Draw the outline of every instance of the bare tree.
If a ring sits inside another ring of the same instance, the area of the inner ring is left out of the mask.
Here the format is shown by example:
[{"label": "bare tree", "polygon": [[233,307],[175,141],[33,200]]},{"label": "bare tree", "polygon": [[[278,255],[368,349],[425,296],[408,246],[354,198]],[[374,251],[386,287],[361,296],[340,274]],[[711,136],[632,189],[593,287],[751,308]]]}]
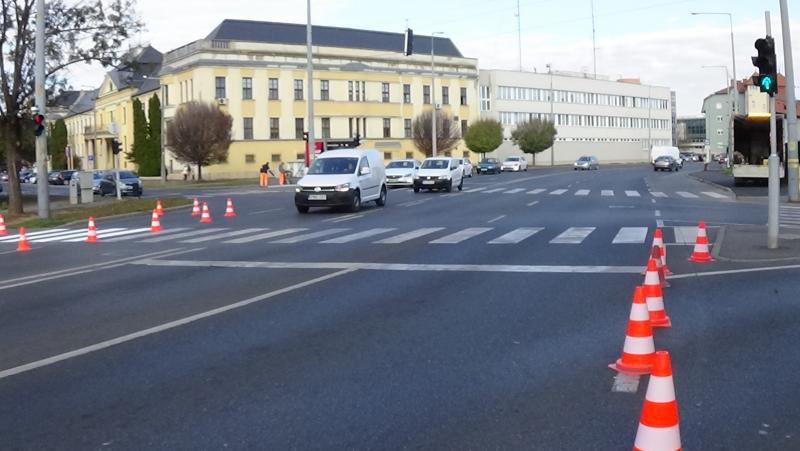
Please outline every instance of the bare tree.
[{"label": "bare tree", "polygon": [[[437,133],[437,152],[445,152],[450,150],[456,146],[461,138],[458,130],[458,126],[450,115],[446,115],[437,111],[437,121],[436,125]],[[432,114],[431,110],[426,110],[415,118],[412,125],[412,135],[415,146],[427,156],[432,156],[432,132],[431,130]]]},{"label": "bare tree", "polygon": [[221,110],[216,104],[194,101],[183,104],[167,127],[167,145],[178,160],[197,165],[198,169],[198,180],[202,179],[202,166],[223,162],[227,161],[229,148],[232,139],[231,134],[233,119],[229,114]]}]

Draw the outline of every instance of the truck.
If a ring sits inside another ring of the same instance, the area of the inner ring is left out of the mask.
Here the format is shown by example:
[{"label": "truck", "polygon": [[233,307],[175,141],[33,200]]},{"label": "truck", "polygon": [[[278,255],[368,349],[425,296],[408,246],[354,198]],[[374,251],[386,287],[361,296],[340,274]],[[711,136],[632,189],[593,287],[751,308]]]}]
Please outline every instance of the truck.
[{"label": "truck", "polygon": [[[737,116],[734,121],[734,148],[732,170],[735,186],[741,186],[747,183],[757,182],[766,183],[769,176],[768,160],[770,153],[770,143],[769,136],[770,126],[768,117],[755,119],[747,116]],[[782,179],[785,175],[785,160],[783,138],[783,120],[776,120],[777,151],[780,161],[779,174]]]}]

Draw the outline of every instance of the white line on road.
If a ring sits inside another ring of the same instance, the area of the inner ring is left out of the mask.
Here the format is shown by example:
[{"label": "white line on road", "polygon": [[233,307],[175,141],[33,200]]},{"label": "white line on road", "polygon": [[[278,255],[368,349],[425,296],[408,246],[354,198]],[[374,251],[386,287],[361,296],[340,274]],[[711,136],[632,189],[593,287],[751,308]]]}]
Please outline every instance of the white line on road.
[{"label": "white line on road", "polygon": [[525,205],[529,206],[533,206],[539,203],[538,199],[537,201],[533,201]]},{"label": "white line on road", "polygon": [[501,215],[497,217],[488,221],[488,223],[493,223],[502,219],[506,217],[506,215]]},{"label": "white line on road", "polygon": [[518,243],[545,229],[541,227],[534,227],[532,228],[520,228],[516,229],[497,238],[490,241],[489,240],[489,244],[514,244]]},{"label": "white line on road", "polygon": [[512,189],[505,192],[505,194],[515,194],[526,190],[523,188],[514,188],[516,189]]},{"label": "white line on road", "polygon": [[719,199],[726,199],[729,197],[719,193],[713,192],[701,192],[701,194],[703,194],[707,196]]},{"label": "white line on road", "polygon": [[659,218],[656,222],[657,227],[662,228],[664,227],[664,221],[660,219]]},{"label": "white line on road", "polygon": [[[29,239],[30,242],[37,243],[42,243],[58,241],[65,241],[71,239],[77,239],[79,242],[87,237],[87,231],[82,230],[69,234],[63,234],[59,236],[49,236],[45,238],[37,238]],[[108,232],[113,232],[126,230],[122,228],[110,228],[108,229],[104,229]]]},{"label": "white line on road", "polygon": [[[144,228],[131,229],[127,229],[116,231],[110,232],[111,229],[97,231],[97,235],[98,239],[102,239],[114,237],[119,236],[124,236],[128,235],[141,233],[150,231],[149,226]],[[82,241],[86,239],[85,237],[81,237],[74,239],[64,240],[64,242],[78,242]]]},{"label": "white line on road", "polygon": [[273,238],[307,230],[306,228],[291,228],[289,229],[279,230],[256,235],[240,238],[224,241],[224,243],[229,244],[236,244],[249,243],[255,241]]},{"label": "white line on road", "polygon": [[697,198],[700,197],[692,193],[680,191],[679,191],[675,193],[684,198]]},{"label": "white line on road", "polygon": [[506,189],[504,188],[494,188],[496,189],[492,189],[482,192],[485,193],[493,193],[503,191]]},{"label": "white line on road", "polygon": [[579,244],[595,230],[595,227],[571,227],[550,241],[551,244]]},{"label": "white line on road", "polygon": [[640,193],[638,191],[632,190],[626,190],[625,192],[626,196],[631,197],[641,197]]},{"label": "white line on road", "polygon": [[586,189],[579,189],[581,190],[577,190],[574,194],[576,196],[588,196],[590,192],[590,190]]},{"label": "white line on road", "polygon": [[568,190],[566,189],[558,189],[550,192],[549,195],[562,195]]},{"label": "white line on road", "polygon": [[800,268],[800,265],[784,265],[786,266],[765,267],[731,270],[717,271],[701,272],[686,274],[673,275],[667,276],[667,279],[676,279],[696,277],[704,277],[711,276],[735,274],[753,272],[775,271],[782,270],[796,269]]},{"label": "white line on road", "polygon": [[161,236],[157,233],[154,234],[155,237],[142,240],[140,242],[147,243],[156,243],[176,239],[193,237],[194,236],[208,234],[228,230],[228,228],[218,228],[213,228],[194,230],[188,232],[173,234],[166,236]]},{"label": "white line on road", "polygon": [[[50,230],[45,230],[26,233],[26,238],[30,239],[31,237],[47,235],[50,234],[69,233],[75,230],[67,229],[48,229]],[[1,239],[0,238],[0,242],[15,242],[19,239],[19,235],[17,234],[15,235],[10,235]]]},{"label": "white line on road", "polygon": [[[120,237],[116,237],[105,241],[108,242],[116,242],[132,240],[146,237],[151,236],[156,236],[156,234],[149,232],[150,228],[147,228],[147,231]],[[157,232],[158,236],[162,236],[169,235],[184,231],[189,229],[185,227],[180,227],[176,228],[172,228],[161,232]]]},{"label": "white line on road", "polygon": [[199,320],[214,316],[258,302],[265,300],[302,288],[306,287],[355,271],[355,269],[347,269],[309,280],[221,307],[149,328],[109,340],[40,360],[12,368],[0,371],[0,379],[36,369],[76,357],[84,355],[130,341],[195,322]]},{"label": "white line on road", "polygon": [[661,192],[651,192],[650,194],[654,197],[662,198],[666,198],[668,197],[665,193]]},{"label": "white line on road", "polygon": [[374,242],[377,244],[398,244],[443,230],[444,230],[444,227],[431,227],[427,228],[423,228],[391,237],[380,240]]},{"label": "white line on road", "polygon": [[612,190],[601,190],[601,196],[606,196],[606,197],[610,196],[614,196],[614,191]]},{"label": "white line on road", "polygon": [[698,228],[690,226],[675,226],[673,228],[675,236],[675,244],[694,244],[696,237]]},{"label": "white line on road", "polygon": [[456,244],[478,235],[492,230],[492,228],[474,227],[476,228],[467,228],[449,235],[440,238],[429,242],[432,244]]},{"label": "white line on road", "polygon": [[527,192],[527,194],[532,194],[534,195],[539,194],[546,191],[546,189],[539,188]]},{"label": "white line on road", "polygon": [[648,232],[648,227],[622,227],[611,243],[614,244],[639,244],[644,243]]},{"label": "white line on road", "polygon": [[268,230],[265,228],[249,228],[247,229],[239,230],[230,232],[226,232],[218,234],[208,235],[202,237],[189,239],[181,241],[181,243],[191,243],[191,244],[204,242],[216,240],[226,238]]},{"label": "white line on road", "polygon": [[655,210],[655,217],[661,217],[661,211],[659,210]]},{"label": "white line on road", "polygon": [[271,243],[284,244],[292,244],[334,234],[345,232],[351,229],[346,228],[334,228],[310,233],[303,235],[292,237],[274,241]]},{"label": "white line on road", "polygon": [[254,215],[266,213],[271,212],[285,210],[282,208],[274,208],[272,209],[257,211],[249,213],[249,215]]},{"label": "white line on road", "polygon": [[338,223],[347,221],[360,218],[364,216],[364,214],[357,214],[353,215],[350,215],[339,218],[332,220],[325,220],[322,222],[325,222]]},{"label": "white line on road", "polygon": [[463,191],[468,193],[482,191],[486,189],[486,187],[476,187],[478,188],[473,188],[465,190]]},{"label": "white line on road", "polygon": [[335,238],[323,241],[320,243],[331,244],[338,244],[347,243],[370,237],[381,234],[387,233],[396,230],[395,228],[375,228],[364,231],[342,236]]}]

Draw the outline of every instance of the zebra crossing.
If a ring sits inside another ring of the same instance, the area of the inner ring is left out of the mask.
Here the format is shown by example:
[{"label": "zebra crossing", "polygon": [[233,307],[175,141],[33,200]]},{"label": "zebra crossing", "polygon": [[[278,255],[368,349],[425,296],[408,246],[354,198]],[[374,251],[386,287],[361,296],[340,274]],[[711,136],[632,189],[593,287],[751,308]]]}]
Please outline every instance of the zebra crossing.
[{"label": "zebra crossing", "polygon": [[617,191],[609,189],[594,190],[588,189],[580,189],[572,190],[563,188],[553,189],[536,188],[536,189],[519,188],[483,187],[465,188],[462,193],[487,194],[519,194],[536,195],[545,194],[549,196],[564,196],[589,197],[598,193],[602,197],[642,198],[648,195],[654,198],[706,199],[733,200],[731,197],[712,191],[704,191],[696,193],[685,191],[679,191],[672,193],[667,193],[660,191],[649,191],[641,192],[637,190],[627,190]]},{"label": "zebra crossing", "polygon": [[795,206],[781,205],[779,208],[779,221],[780,225],[788,226],[793,227],[800,227],[800,206]]},{"label": "zebra crossing", "polygon": [[[380,245],[396,245],[420,240],[432,245],[450,245],[469,242],[496,245],[519,244],[538,236],[551,245],[582,244],[590,240],[610,240],[612,245],[645,244],[651,231],[650,227],[608,227],[575,226],[566,228],[530,227],[506,228],[500,227],[423,227],[407,230],[392,227],[370,228],[361,230],[345,227],[313,229],[299,227],[279,229],[271,229],[263,227],[237,229],[226,227],[192,228],[176,228],[152,234],[148,228],[107,228],[98,230],[97,235],[100,243],[133,242],[148,244],[166,243],[201,244],[222,244],[231,245],[259,243],[285,245],[312,242],[328,245],[345,244],[355,242],[364,242]],[[58,228],[27,233],[29,243],[82,243],[86,237],[86,229],[71,229]],[[672,234],[666,232],[665,240],[675,244],[693,244],[696,232],[695,227],[668,227],[664,230],[673,230]],[[0,236],[0,244],[15,245],[19,239],[18,235]],[[796,221],[800,225],[800,211],[796,211]]]}]

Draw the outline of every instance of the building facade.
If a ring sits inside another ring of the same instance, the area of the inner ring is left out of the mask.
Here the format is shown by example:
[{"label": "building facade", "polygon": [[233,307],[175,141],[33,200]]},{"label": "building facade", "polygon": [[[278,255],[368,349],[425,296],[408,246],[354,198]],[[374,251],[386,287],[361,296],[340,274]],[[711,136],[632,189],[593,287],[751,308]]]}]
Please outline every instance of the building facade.
[{"label": "building facade", "polygon": [[511,133],[518,124],[535,118],[552,119],[558,131],[553,149],[546,150],[536,155],[535,165],[570,164],[582,155],[595,155],[601,163],[648,161],[649,148],[654,145],[672,145],[672,96],[669,88],[643,85],[637,80],[621,80],[613,81],[585,74],[562,72],[540,73],[500,70],[481,70],[479,84],[480,116],[498,119],[504,127],[504,143],[492,154],[501,158],[522,152],[510,141]]},{"label": "building facade", "polygon": [[[313,95],[316,140],[361,138],[361,148],[374,148],[383,153],[385,159],[424,158],[413,144],[411,127],[415,117],[431,107],[433,101],[463,128],[478,117],[477,86],[477,60],[463,57],[452,42],[445,38],[434,38],[435,83],[431,88],[431,37],[415,36],[413,43],[414,54],[406,57],[403,52],[404,34],[317,26],[313,27],[313,86],[307,87],[305,25],[233,20],[225,20],[205,38],[166,53],[161,74],[161,86],[166,128],[182,104],[191,101],[214,102],[233,117],[233,130],[228,162],[204,168],[203,173],[211,178],[253,177],[264,162],[279,164],[303,159],[305,150],[303,135],[308,129],[306,96]],[[167,168],[170,173],[179,171],[184,165],[168,152]],[[461,156],[467,150],[461,142],[452,154]]]},{"label": "building facade", "polygon": [[677,146],[680,150],[699,154],[704,152],[704,145],[706,137],[706,119],[703,117],[681,117],[677,119],[676,135],[677,133]]}]

